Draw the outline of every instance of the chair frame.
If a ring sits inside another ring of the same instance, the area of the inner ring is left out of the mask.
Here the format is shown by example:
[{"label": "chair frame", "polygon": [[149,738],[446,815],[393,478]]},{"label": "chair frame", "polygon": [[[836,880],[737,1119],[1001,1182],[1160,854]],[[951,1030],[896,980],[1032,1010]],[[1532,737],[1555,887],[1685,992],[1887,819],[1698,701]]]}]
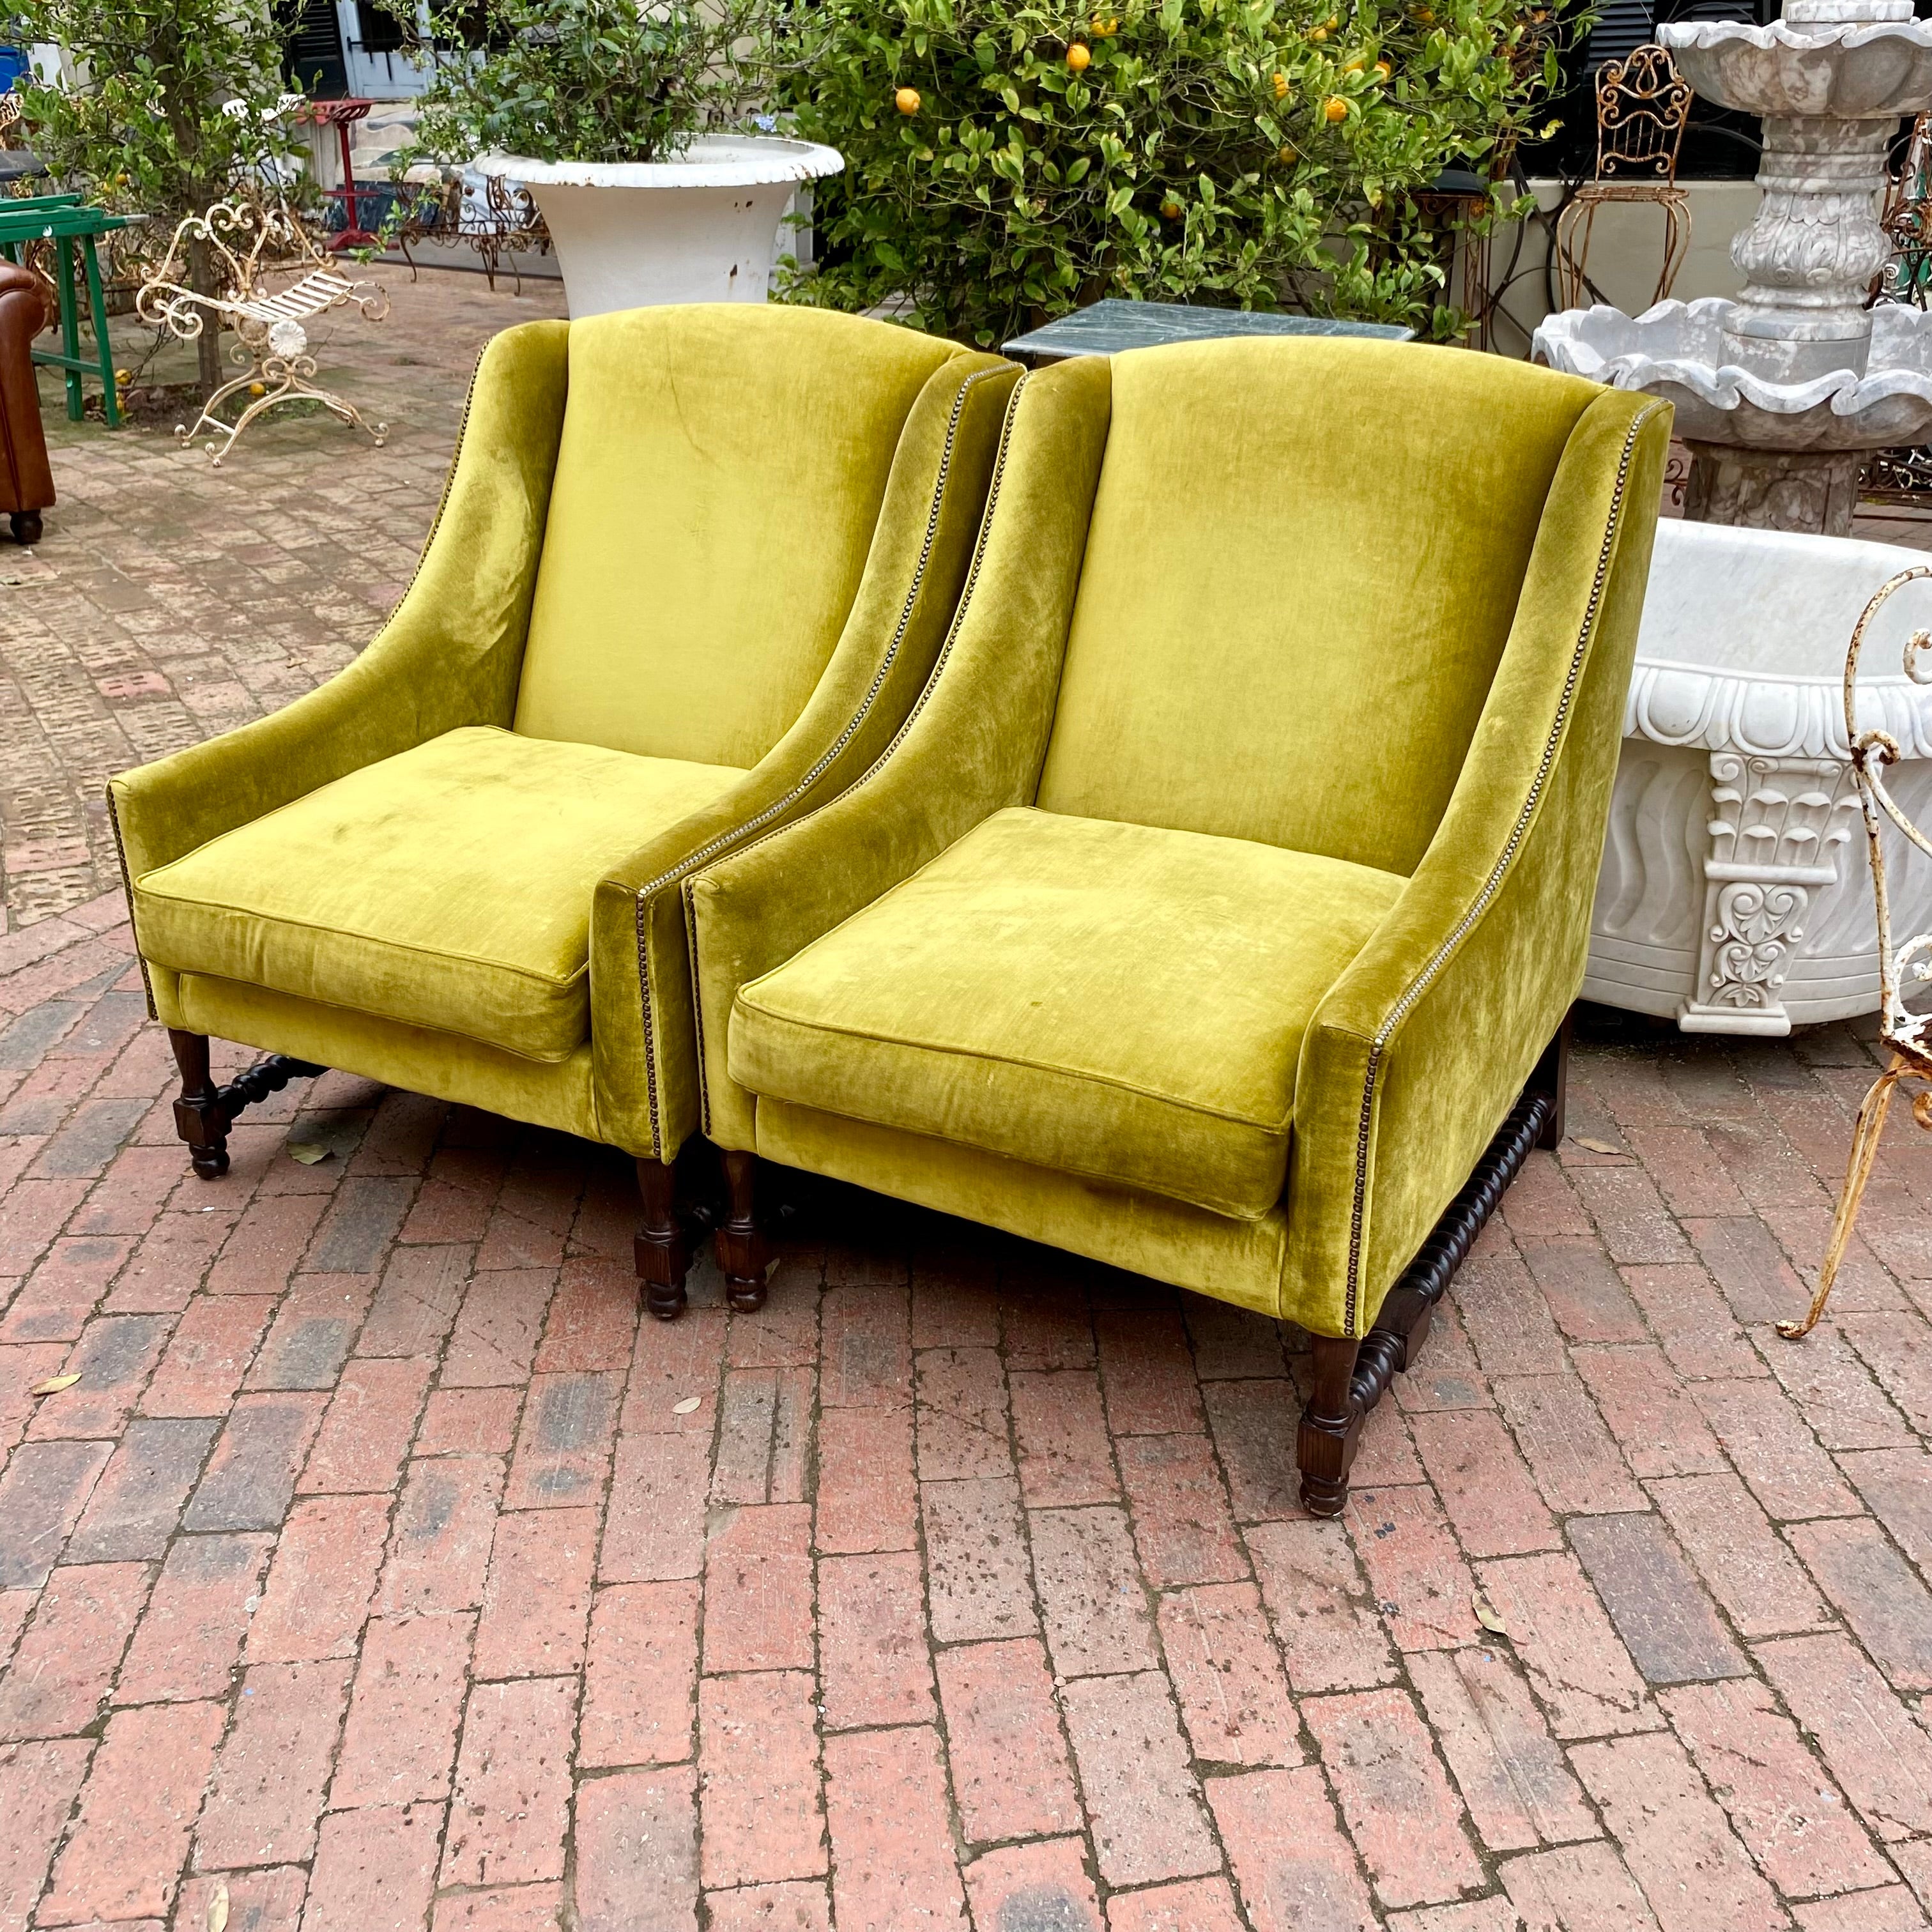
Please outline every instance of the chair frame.
[{"label": "chair frame", "polygon": [[[318,369],[304,325],[335,309],[353,306],[366,321],[380,320],[388,311],[388,298],[378,284],[348,280],[315,247],[302,224],[286,202],[221,202],[178,224],[165,260],[142,286],[135,303],[139,316],[186,342],[200,338],[210,317],[237,334],[230,358],[244,370],[207,397],[194,423],[176,425],[176,438],[184,445],[207,430],[212,466],[218,468],[242,433],[259,417],[283,402],[310,399],[382,446],[387,424],[369,423],[354,405],[313,381]],[[215,252],[227,296],[205,295],[187,284],[189,250],[203,244]],[[221,404],[243,388],[260,385],[262,390],[231,425],[216,414]],[[294,276],[284,286],[272,286],[282,275]]]},{"label": "chair frame", "polygon": [[[1904,969],[1919,982],[1932,982],[1932,932],[1917,934],[1895,947],[1892,934],[1889,894],[1880,832],[1882,814],[1919,850],[1932,857],[1932,841],[1912,823],[1889,794],[1882,773],[1903,756],[1898,742],[1882,728],[1858,732],[1856,716],[1856,679],[1866,630],[1877,611],[1906,584],[1932,578],[1932,566],[1918,565],[1894,574],[1873,595],[1856,622],[1848,649],[1844,681],[1844,712],[1852,769],[1864,826],[1874,892],[1881,996],[1880,1043],[1892,1057],[1862,1099],[1855,1126],[1845,1180],[1812,1300],[1803,1318],[1775,1324],[1780,1337],[1797,1340],[1809,1333],[1823,1314],[1850,1241],[1893,1100],[1902,1082],[1917,1083],[1908,1090],[1913,1120],[1922,1129],[1932,1130],[1932,1012],[1914,1012],[1904,1004],[1900,985]],[[1913,632],[1903,650],[1904,670],[1915,684],[1932,685],[1932,671],[1921,670],[1921,655],[1932,647],[1932,631]]]},{"label": "chair frame", "polygon": [[1598,73],[1595,91],[1598,144],[1594,178],[1579,188],[1558,215],[1553,248],[1560,308],[1582,308],[1589,287],[1586,266],[1596,214],[1610,203],[1646,203],[1660,208],[1666,224],[1664,256],[1652,304],[1666,300],[1688,253],[1692,231],[1688,194],[1676,181],[1676,169],[1694,95],[1663,46],[1646,42],[1620,61],[1606,62]]}]

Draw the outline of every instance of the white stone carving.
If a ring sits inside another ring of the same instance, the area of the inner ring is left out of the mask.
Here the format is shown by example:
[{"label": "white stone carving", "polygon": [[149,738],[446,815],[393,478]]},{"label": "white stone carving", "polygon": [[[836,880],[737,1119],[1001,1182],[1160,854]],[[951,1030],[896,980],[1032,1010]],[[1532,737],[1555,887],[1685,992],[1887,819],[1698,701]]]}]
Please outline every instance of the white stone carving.
[{"label": "white stone carving", "polygon": [[[1659,526],[1595,906],[1584,998],[1677,1020],[1684,1030],[1768,1034],[1876,1010],[1879,998],[1874,917],[1862,868],[1845,857],[1856,822],[1841,693],[1844,645],[1868,596],[1909,560],[1891,546],[1668,520]],[[1932,807],[1932,693],[1900,673],[1861,678],[1858,722],[1890,731],[1905,755],[1890,782],[1907,812]],[[1932,618],[1932,596],[1906,592],[1876,619],[1868,664],[1896,664],[1909,629]],[[1932,925],[1932,866],[1909,860],[1898,868],[1896,918],[1910,929]]]}]

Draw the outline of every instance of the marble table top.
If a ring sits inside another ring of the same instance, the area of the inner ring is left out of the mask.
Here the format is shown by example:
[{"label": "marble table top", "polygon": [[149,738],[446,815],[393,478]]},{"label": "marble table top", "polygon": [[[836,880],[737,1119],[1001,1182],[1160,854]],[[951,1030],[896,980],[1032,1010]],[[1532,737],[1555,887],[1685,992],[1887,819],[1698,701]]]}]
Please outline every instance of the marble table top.
[{"label": "marble table top", "polygon": [[1399,341],[1412,340],[1414,331],[1397,326],[1110,298],[1006,342],[1004,352],[1038,363],[1084,355],[1106,355],[1162,344],[1237,336],[1327,337],[1354,335]]}]

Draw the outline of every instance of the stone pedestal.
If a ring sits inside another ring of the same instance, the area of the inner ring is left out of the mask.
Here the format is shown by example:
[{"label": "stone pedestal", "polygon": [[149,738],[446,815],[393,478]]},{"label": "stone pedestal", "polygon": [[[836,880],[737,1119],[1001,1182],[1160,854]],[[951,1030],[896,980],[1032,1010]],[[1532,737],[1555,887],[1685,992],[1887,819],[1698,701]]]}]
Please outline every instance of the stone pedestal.
[{"label": "stone pedestal", "polygon": [[1756,450],[1689,440],[1693,463],[1684,514],[1689,520],[1834,536],[1849,536],[1857,506],[1859,476],[1868,457],[1865,452],[1805,452]]}]

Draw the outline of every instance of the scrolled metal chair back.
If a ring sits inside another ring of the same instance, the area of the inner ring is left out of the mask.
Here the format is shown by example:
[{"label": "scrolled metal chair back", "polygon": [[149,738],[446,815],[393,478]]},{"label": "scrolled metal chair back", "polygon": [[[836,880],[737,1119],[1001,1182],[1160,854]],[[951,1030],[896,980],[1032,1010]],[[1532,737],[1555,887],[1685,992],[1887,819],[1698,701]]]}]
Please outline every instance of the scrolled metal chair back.
[{"label": "scrolled metal chair back", "polygon": [[1669,52],[1660,45],[1646,42],[1620,61],[1606,62],[1597,76],[1598,179],[1642,178],[1672,183],[1694,92],[1678,74]]},{"label": "scrolled metal chair back", "polygon": [[184,340],[200,335],[208,297],[191,286],[190,254],[195,243],[206,244],[218,264],[216,299],[252,300],[261,292],[266,278],[279,271],[322,266],[322,260],[297,215],[284,202],[239,200],[214,203],[203,212],[188,216],[177,224],[163,262],[151,274],[136,297],[136,311],[146,322],[166,326]]}]

